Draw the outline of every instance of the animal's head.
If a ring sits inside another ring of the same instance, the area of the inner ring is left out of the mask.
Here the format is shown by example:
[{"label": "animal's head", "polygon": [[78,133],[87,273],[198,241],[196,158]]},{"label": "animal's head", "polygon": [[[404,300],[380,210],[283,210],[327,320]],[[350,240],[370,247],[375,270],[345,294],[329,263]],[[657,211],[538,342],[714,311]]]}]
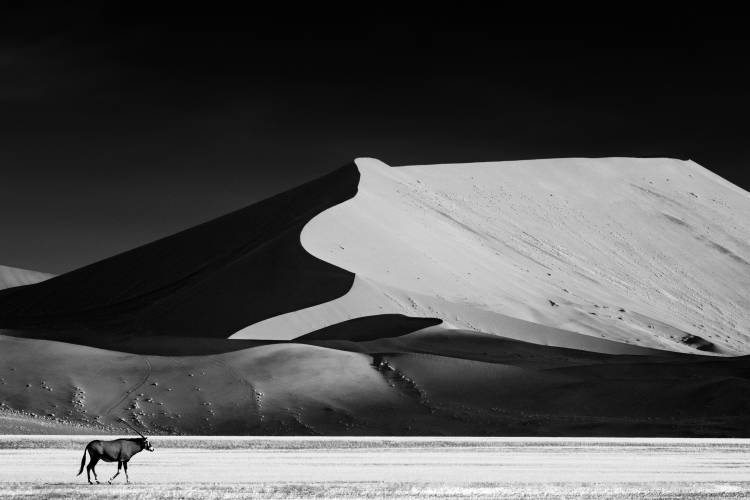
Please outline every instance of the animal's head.
[{"label": "animal's head", "polygon": [[154,450],[147,437],[140,438],[141,448],[151,452],[155,451]]}]

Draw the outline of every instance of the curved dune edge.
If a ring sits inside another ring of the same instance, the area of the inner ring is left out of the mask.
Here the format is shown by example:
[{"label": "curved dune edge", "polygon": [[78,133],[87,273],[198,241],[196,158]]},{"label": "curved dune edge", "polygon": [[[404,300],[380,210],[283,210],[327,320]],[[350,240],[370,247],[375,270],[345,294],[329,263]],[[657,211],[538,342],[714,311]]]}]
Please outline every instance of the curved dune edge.
[{"label": "curved dune edge", "polygon": [[[711,342],[718,353],[747,353],[750,327],[750,302],[738,292],[749,288],[750,228],[742,213],[750,213],[750,196],[694,163],[667,159],[603,158],[392,167],[373,159],[356,159],[360,180],[358,195],[319,214],[305,225],[299,238],[306,252],[357,275],[354,286],[342,299],[266,320],[235,333],[231,338],[289,338],[361,315],[391,313],[440,318],[448,325],[515,338],[494,315],[559,329],[588,337],[680,352],[698,352],[683,340],[689,336]],[[422,307],[411,304],[416,296],[423,298]],[[580,344],[565,345],[558,346],[587,349]],[[460,304],[448,312],[445,304]],[[518,340],[540,341],[525,337]]]},{"label": "curved dune edge", "polygon": [[324,210],[355,196],[360,173],[352,163],[317,179],[244,208],[164,238],[37,284],[0,291],[0,328],[29,332],[44,332],[47,339],[52,334],[78,331],[106,335],[162,336],[227,338],[245,325],[340,297],[350,290],[354,274],[319,259],[302,248],[299,235],[305,223]]},{"label": "curved dune edge", "polygon": [[246,327],[231,335],[229,339],[251,339],[290,340],[323,328],[359,317],[386,313],[392,310],[389,301],[379,293],[377,287],[367,281],[355,276],[351,287],[347,293],[337,299],[303,309],[272,317]]}]

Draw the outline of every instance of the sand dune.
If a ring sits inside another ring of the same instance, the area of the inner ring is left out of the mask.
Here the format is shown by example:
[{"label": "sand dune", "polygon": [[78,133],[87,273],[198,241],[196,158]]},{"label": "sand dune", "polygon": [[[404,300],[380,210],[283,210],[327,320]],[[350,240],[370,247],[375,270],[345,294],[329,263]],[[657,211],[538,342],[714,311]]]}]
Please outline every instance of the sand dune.
[{"label": "sand dune", "polygon": [[[375,411],[385,414],[399,409],[419,406],[414,402],[404,401],[371,366],[371,356],[301,344],[266,345],[225,354],[184,357],[147,356],[122,353],[51,341],[0,336],[0,382],[2,389],[1,410],[6,409],[11,419],[8,425],[17,425],[18,413],[9,409],[23,409],[23,415],[32,419],[44,418],[50,426],[73,423],[90,428],[117,425],[116,417],[122,416],[133,420],[152,433],[233,434],[280,434],[345,433],[346,426],[340,422]],[[391,425],[386,422],[379,422],[385,432]],[[374,432],[375,428],[363,429],[363,433]]]},{"label": "sand dune", "polygon": [[[308,184],[197,227],[44,282],[0,290],[0,432],[81,432],[112,429],[117,417],[128,418],[152,433],[236,434],[350,434],[748,436],[750,401],[749,357],[730,357],[750,352],[750,221],[750,195],[690,161],[606,158],[395,167],[365,158]],[[21,285],[34,280],[33,275],[1,270],[3,283]]]},{"label": "sand dune", "polygon": [[740,354],[750,350],[750,301],[744,291],[750,288],[750,225],[744,214],[750,213],[750,195],[692,162],[663,159],[604,158],[393,167],[372,159],[359,159],[352,165],[288,192],[187,231],[36,285],[0,292],[0,326],[26,332],[83,330],[105,334],[280,340],[287,340],[354,318],[383,314],[438,318],[448,327],[480,331],[544,344],[586,349],[587,345],[611,345],[582,339],[580,335],[662,350]]},{"label": "sand dune", "polygon": [[46,340],[0,336],[0,430],[4,432],[105,432],[120,428],[116,417],[128,418],[150,434],[167,433],[209,434],[436,435],[535,435],[748,436],[750,399],[747,357],[719,358],[673,354],[666,356],[617,356],[544,346],[470,332],[427,329],[393,338],[368,341],[330,340],[262,345],[222,354],[180,357],[127,354]]},{"label": "sand dune", "polygon": [[53,275],[51,274],[0,265],[0,290],[20,286],[32,284],[44,281],[53,277]]}]

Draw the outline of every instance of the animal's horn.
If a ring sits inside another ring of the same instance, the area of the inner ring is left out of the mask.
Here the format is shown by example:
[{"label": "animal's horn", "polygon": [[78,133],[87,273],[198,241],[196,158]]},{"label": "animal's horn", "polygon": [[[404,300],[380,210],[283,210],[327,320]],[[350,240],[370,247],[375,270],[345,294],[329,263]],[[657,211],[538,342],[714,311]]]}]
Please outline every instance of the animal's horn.
[{"label": "animal's horn", "polygon": [[118,417],[118,419],[128,426],[131,429],[141,436],[142,438],[146,439],[146,437],[126,421],[120,417]]}]

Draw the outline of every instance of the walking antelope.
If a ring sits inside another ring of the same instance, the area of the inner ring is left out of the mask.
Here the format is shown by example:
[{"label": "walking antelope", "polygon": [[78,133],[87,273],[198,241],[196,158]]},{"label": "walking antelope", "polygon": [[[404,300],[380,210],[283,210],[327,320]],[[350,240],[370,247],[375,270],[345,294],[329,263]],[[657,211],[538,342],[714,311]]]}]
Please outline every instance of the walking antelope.
[{"label": "walking antelope", "polygon": [[78,476],[82,473],[86,462],[86,453],[88,452],[90,459],[88,466],[86,467],[88,480],[89,484],[93,484],[91,480],[91,473],[93,472],[96,483],[99,483],[95,468],[99,460],[107,462],[118,462],[118,468],[113,477],[109,479],[110,484],[119,474],[121,469],[124,468],[126,478],[126,482],[129,482],[128,471],[128,462],[134,455],[145,449],[153,453],[154,449],[145,436],[128,424],[124,420],[120,419],[141,436],[140,438],[120,439],[107,441],[95,440],[88,443],[84,451]]}]

